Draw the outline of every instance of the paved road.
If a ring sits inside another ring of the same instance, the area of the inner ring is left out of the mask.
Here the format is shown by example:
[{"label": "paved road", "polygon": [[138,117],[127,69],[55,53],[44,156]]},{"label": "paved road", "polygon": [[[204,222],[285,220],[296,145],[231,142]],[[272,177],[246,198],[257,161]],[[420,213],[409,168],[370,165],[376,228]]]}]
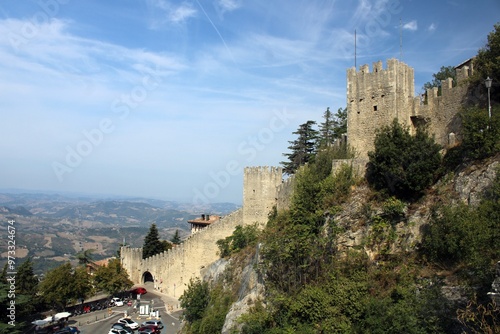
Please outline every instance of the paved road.
[{"label": "paved road", "polygon": [[[113,323],[120,318],[124,316],[125,312],[128,312],[133,320],[140,324],[149,318],[139,315],[133,312],[133,308],[126,306],[121,307],[113,307],[111,316],[107,310],[97,311],[91,313],[70,318],[70,321],[77,325],[81,331],[81,334],[107,334]],[[149,301],[153,300],[155,309],[159,310],[160,318],[164,325],[164,329],[162,330],[162,334],[177,334],[181,325],[179,318],[182,314],[182,310],[177,309],[179,302],[175,298],[164,295],[157,292],[151,288],[146,294],[140,298],[144,301]]]}]

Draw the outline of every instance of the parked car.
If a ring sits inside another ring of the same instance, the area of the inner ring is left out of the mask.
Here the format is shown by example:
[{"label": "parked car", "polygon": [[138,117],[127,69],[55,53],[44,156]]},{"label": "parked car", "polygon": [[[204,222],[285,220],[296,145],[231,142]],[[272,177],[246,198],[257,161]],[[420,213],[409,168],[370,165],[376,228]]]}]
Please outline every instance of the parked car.
[{"label": "parked car", "polygon": [[110,304],[114,306],[123,306],[124,304],[124,303],[120,298],[116,297],[115,297],[111,299]]},{"label": "parked car", "polygon": [[109,334],[130,334],[126,331],[121,329],[111,328],[108,333]]},{"label": "parked car", "polygon": [[136,287],[133,291],[132,289],[132,293],[137,294],[141,294],[139,295],[146,294],[147,290],[145,288],[139,287],[137,289]]},{"label": "parked car", "polygon": [[79,334],[80,332],[80,330],[75,326],[67,326],[55,332],[54,334]]},{"label": "parked car", "polygon": [[143,326],[138,329],[138,334],[160,334],[161,332],[161,328],[160,330],[157,326],[151,325],[147,325],[149,326]]},{"label": "parked car", "polygon": [[131,319],[129,318],[122,318],[117,321],[119,323],[121,323],[135,330],[135,329],[139,328],[139,324]]},{"label": "parked car", "polygon": [[159,320],[147,320],[149,321],[145,321],[140,325],[142,326],[146,326],[151,325],[156,326],[160,329],[163,329],[164,327],[163,323]]},{"label": "parked car", "polygon": [[112,328],[116,329],[120,329],[126,331],[128,333],[134,333],[134,330],[126,325],[121,323],[116,323],[112,325]]}]

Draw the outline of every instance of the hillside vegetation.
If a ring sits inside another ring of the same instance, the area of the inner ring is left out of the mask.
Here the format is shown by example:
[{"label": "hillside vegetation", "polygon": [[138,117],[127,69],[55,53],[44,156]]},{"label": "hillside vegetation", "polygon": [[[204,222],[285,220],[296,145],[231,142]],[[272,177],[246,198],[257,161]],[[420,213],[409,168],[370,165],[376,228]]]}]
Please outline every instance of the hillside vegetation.
[{"label": "hillside vegetation", "polygon": [[[380,130],[376,138],[374,151],[369,154],[367,177],[357,177],[348,164],[332,172],[332,158],[338,156],[338,149],[330,146],[319,148],[306,164],[294,171],[295,187],[289,210],[271,213],[266,227],[255,237],[255,229],[238,228],[233,236],[217,242],[226,263],[224,274],[212,281],[192,280],[181,299],[181,305],[186,309],[184,333],[242,333],[246,334],[329,333],[500,333],[500,307],[487,297],[495,277],[495,265],[500,258],[500,108],[494,106],[490,120],[484,105],[463,108],[460,115],[463,131],[462,143],[443,155],[425,130],[413,136],[396,122]],[[246,301],[246,312],[235,320],[225,316],[235,311],[234,304]],[[264,292],[247,299],[248,286],[265,286]],[[255,270],[256,282],[251,283],[247,273],[249,266]],[[500,26],[497,26],[494,34],[500,35]],[[233,323],[232,329],[226,328],[229,322]]]}]

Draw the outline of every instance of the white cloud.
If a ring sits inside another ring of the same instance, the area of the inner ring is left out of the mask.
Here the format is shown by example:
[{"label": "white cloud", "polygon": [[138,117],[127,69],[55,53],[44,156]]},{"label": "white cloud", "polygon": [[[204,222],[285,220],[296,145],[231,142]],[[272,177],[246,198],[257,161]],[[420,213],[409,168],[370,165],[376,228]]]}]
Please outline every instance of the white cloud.
[{"label": "white cloud", "polygon": [[173,8],[169,14],[169,21],[173,23],[182,23],[188,19],[192,17],[195,17],[197,12],[196,9],[194,9],[192,5],[186,3],[181,5],[176,8]]},{"label": "white cloud", "polygon": [[149,20],[149,27],[152,29],[158,29],[166,25],[176,24],[180,24],[184,23],[189,19],[197,15],[197,11],[191,3],[184,2],[180,4],[175,4],[170,1],[166,0],[147,0],[147,4],[149,8],[150,15]]},{"label": "white cloud", "polygon": [[431,32],[435,31],[437,27],[436,26],[434,23],[431,23],[428,28],[427,30]]},{"label": "white cloud", "polygon": [[233,11],[241,7],[241,5],[240,1],[234,0],[218,0],[216,5],[220,10],[222,13],[227,12]]},{"label": "white cloud", "polygon": [[406,30],[415,31],[418,29],[417,21],[416,20],[412,20],[412,21],[405,23],[402,28]]}]

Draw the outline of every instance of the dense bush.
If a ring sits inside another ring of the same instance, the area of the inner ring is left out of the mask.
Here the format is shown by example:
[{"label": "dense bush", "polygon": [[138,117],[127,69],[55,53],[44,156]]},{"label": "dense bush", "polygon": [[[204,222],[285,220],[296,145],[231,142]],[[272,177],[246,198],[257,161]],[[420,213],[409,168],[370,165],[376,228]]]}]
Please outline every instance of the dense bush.
[{"label": "dense bush", "polygon": [[498,115],[500,109],[496,108],[493,110],[491,120],[488,116],[487,110],[478,108],[470,108],[461,112],[460,116],[462,123],[463,138],[462,145],[463,152],[466,159],[482,159],[493,155],[500,152],[500,115]]},{"label": "dense bush", "polygon": [[226,239],[221,239],[216,242],[219,249],[219,255],[223,258],[228,256],[243,249],[249,245],[253,245],[257,240],[259,232],[258,225],[253,225],[245,226],[237,225],[232,235],[225,238]]},{"label": "dense bush", "polygon": [[187,288],[184,292],[179,299],[181,307],[185,310],[183,314],[185,320],[192,323],[203,318],[204,313],[209,301],[209,290],[208,283],[202,281],[198,278],[191,278]]},{"label": "dense bush", "polygon": [[430,261],[444,265],[462,265],[468,267],[464,274],[476,284],[481,284],[487,290],[493,279],[493,266],[500,257],[500,208],[500,174],[497,169],[496,177],[491,187],[485,192],[483,200],[477,208],[467,206],[463,204],[454,206],[436,206],[431,220],[424,230],[421,248],[421,253]]},{"label": "dense bush", "polygon": [[367,171],[367,177],[368,181],[375,189],[387,191],[391,195],[397,196],[399,198],[411,198],[421,195],[422,191],[431,185],[435,180],[441,164],[440,147],[428,135],[423,129],[417,129],[416,135],[412,136],[407,128],[403,128],[395,119],[391,126],[384,127],[377,132],[374,144],[374,151],[368,153],[369,157],[369,161]]},{"label": "dense bush", "polygon": [[464,162],[483,159],[493,156],[500,152],[500,108],[496,107],[492,108],[492,112],[491,119],[489,118],[487,108],[470,107],[460,112],[459,116],[462,126],[462,139],[460,145],[452,148],[447,151],[443,161],[444,166],[448,171],[452,171],[458,166]]}]

